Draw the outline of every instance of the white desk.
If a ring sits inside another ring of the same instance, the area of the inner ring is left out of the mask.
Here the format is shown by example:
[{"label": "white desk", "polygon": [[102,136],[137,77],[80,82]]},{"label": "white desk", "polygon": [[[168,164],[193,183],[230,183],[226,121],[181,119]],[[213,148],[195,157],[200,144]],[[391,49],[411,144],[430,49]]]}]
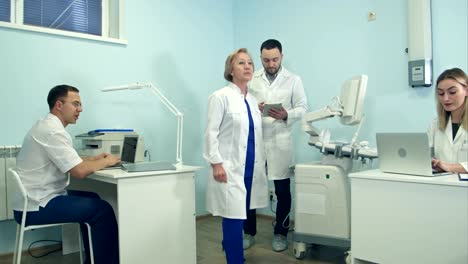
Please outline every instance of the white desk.
[{"label": "white desk", "polygon": [[[174,171],[161,171],[130,173],[118,169],[114,170],[105,170],[99,171],[83,180],[72,180],[69,189],[84,190],[96,192],[113,206],[118,222],[119,232],[120,264],[155,263],[196,263],[195,195],[194,176],[199,167],[187,166],[182,166]],[[73,250],[76,239],[64,229],[64,252]]]},{"label": "white desk", "polygon": [[468,183],[459,181],[457,175],[431,177],[411,176],[383,173],[379,169],[349,174],[351,181],[351,241],[352,259],[354,264],[371,262],[380,263],[416,264],[420,263],[429,264],[463,264],[468,263]]}]

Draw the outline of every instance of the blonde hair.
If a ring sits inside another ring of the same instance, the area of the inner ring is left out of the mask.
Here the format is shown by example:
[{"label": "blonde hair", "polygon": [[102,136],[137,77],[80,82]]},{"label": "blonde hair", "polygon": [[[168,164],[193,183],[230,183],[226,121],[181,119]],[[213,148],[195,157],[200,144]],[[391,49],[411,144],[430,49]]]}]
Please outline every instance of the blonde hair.
[{"label": "blonde hair", "polygon": [[[466,89],[468,89],[467,86],[468,80],[467,76],[464,71],[458,68],[451,68],[453,69],[448,69],[441,73],[437,80],[436,85],[435,94],[437,105],[438,122],[438,126],[440,130],[445,130],[450,116],[450,112],[445,111],[445,110],[439,100],[438,101],[437,87],[440,82],[444,80],[449,79],[456,81]],[[462,112],[461,121],[461,126],[466,130],[468,130],[468,107],[466,101],[466,95],[463,107],[464,107],[464,111]]]},{"label": "blonde hair", "polygon": [[236,50],[229,55],[226,60],[225,63],[224,77],[227,81],[232,82],[233,78],[233,76],[231,75],[233,68],[233,64],[234,60],[240,52],[241,53],[245,53],[250,57],[251,57],[246,48],[241,48],[237,50]]}]

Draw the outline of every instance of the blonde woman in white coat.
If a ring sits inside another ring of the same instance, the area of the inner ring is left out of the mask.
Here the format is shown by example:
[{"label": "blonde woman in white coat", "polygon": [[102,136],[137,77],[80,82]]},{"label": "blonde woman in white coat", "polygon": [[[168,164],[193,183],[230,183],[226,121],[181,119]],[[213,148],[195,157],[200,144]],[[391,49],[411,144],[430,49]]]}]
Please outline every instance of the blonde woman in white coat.
[{"label": "blonde woman in white coat", "polygon": [[242,240],[242,229],[247,209],[266,207],[268,203],[267,194],[267,182],[265,170],[265,161],[262,134],[261,114],[257,106],[258,102],[247,90],[247,84],[252,78],[254,67],[252,60],[246,49],[239,49],[226,58],[224,77],[230,82],[227,86],[215,92],[209,97],[208,108],[208,119],[205,134],[205,146],[204,157],[211,165],[213,175],[208,177],[206,199],[207,210],[215,216],[223,216],[223,246],[225,250],[227,263],[232,264],[244,263]]},{"label": "blonde woman in white coat", "polygon": [[436,85],[437,110],[438,118],[433,122],[428,131],[429,140],[434,150],[434,157],[432,161],[432,165],[436,170],[441,171],[468,173],[468,107],[466,101],[468,94],[468,81],[466,73],[462,70],[458,68],[453,68],[445,71],[438,77]]}]

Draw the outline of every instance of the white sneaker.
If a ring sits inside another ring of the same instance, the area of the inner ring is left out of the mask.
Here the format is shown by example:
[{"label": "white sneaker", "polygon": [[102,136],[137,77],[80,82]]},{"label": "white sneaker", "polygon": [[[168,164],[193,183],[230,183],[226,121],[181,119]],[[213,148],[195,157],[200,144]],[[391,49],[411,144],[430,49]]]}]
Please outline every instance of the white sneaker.
[{"label": "white sneaker", "polygon": [[255,237],[248,234],[245,234],[243,240],[243,249],[245,250],[251,247],[255,242]]},{"label": "white sneaker", "polygon": [[273,239],[272,242],[272,250],[278,252],[286,250],[288,248],[288,244],[287,237],[283,236],[284,235],[275,234]]}]

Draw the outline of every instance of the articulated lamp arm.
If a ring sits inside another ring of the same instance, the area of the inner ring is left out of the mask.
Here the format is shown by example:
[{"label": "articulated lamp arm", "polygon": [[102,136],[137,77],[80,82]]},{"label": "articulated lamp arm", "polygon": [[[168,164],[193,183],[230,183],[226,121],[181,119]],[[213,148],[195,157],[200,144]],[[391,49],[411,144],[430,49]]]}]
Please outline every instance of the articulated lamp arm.
[{"label": "articulated lamp arm", "polygon": [[161,91],[157,87],[150,83],[146,84],[151,88],[152,93],[159,97],[165,106],[176,116],[177,120],[177,138],[176,155],[176,159],[177,165],[182,165],[182,154],[183,132],[183,113],[178,110],[167,98],[167,97],[163,95]]}]

